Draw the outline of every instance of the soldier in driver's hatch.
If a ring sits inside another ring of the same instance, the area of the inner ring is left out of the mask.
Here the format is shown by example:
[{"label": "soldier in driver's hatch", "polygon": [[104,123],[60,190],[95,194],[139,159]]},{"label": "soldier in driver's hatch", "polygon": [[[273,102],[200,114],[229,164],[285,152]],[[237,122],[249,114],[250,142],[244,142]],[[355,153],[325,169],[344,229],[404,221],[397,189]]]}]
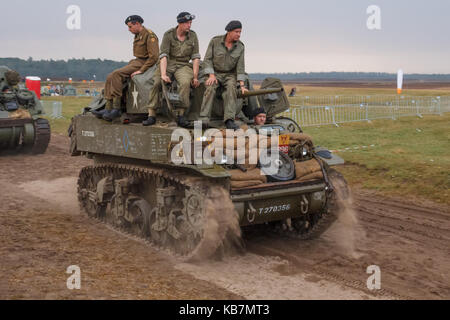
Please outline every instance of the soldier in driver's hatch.
[{"label": "soldier in driver's hatch", "polygon": [[157,36],[151,30],[147,29],[142,25],[144,21],[139,15],[132,15],[125,19],[125,24],[127,25],[130,32],[135,35],[133,45],[133,55],[137,58],[130,61],[128,65],[122,68],[116,70],[109,74],[106,81],[105,86],[104,96],[106,100],[106,105],[105,110],[93,112],[97,117],[103,117],[106,121],[111,121],[121,115],[121,103],[123,84],[127,79],[134,76],[145,72],[156,63],[159,55],[159,45]]},{"label": "soldier in driver's hatch", "polygon": [[237,100],[237,96],[236,89],[238,80],[243,93],[249,90],[245,89],[246,72],[245,74],[244,45],[240,40],[242,25],[240,21],[231,21],[226,27],[227,34],[214,37],[210,42],[204,59],[205,73],[210,75],[206,82],[206,90],[203,97],[200,116],[200,120],[205,121],[209,121],[217,88],[222,85],[224,88],[222,95],[224,102],[224,121],[228,129],[238,129],[238,126],[234,122],[236,114]]},{"label": "soldier in driver's hatch", "polygon": [[[181,107],[177,120],[179,126],[185,127],[189,124],[184,118],[184,112],[190,107],[190,93],[191,83],[194,88],[199,86],[198,78],[200,61],[199,44],[196,33],[191,29],[192,21],[196,17],[188,12],[181,12],[177,17],[178,26],[167,31],[164,35],[160,49],[160,68],[155,72],[154,79],[154,84],[150,92],[148,111],[149,111],[149,116],[147,120],[143,121],[144,126],[152,125],[156,123],[156,109],[158,105],[158,99],[161,86],[161,80],[165,83],[171,83],[171,75],[176,79],[181,100]],[[188,62],[192,60],[192,65]]]}]

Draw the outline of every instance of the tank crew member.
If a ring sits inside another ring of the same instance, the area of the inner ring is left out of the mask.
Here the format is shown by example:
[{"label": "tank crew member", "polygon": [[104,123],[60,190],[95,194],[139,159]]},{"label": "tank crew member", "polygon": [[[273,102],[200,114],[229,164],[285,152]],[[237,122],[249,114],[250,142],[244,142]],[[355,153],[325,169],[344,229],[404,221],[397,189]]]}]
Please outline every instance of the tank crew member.
[{"label": "tank crew member", "polygon": [[[121,100],[123,87],[123,83],[130,77],[144,73],[157,62],[159,54],[159,47],[157,35],[150,30],[145,28],[143,25],[144,20],[139,15],[132,15],[125,19],[125,24],[127,25],[130,32],[135,35],[133,45],[133,55],[137,58],[130,61],[128,65],[122,68],[116,70],[109,74],[106,81],[105,86],[104,96],[107,101],[103,117],[106,120],[111,121],[115,118],[119,117],[121,113]],[[97,116],[99,116],[97,111]]]},{"label": "tank crew member", "polygon": [[[184,118],[184,112],[189,108],[190,102],[190,91],[191,83],[194,88],[198,87],[199,83],[198,78],[200,61],[199,46],[198,39],[196,33],[191,29],[192,21],[196,17],[188,12],[181,12],[177,17],[178,26],[167,31],[164,35],[160,49],[160,68],[155,72],[154,79],[154,84],[150,92],[149,107],[148,106],[149,115],[148,119],[142,122],[144,126],[152,125],[156,123],[156,109],[158,105],[158,98],[161,87],[161,82],[170,83],[172,75],[176,79],[181,100],[181,108],[177,121],[178,125],[184,127],[189,124]],[[191,59],[193,63],[193,67],[189,62]]]},{"label": "tank crew member", "polygon": [[253,120],[254,118],[254,124],[257,125],[264,125],[266,121],[266,113],[265,109],[261,107],[255,110]]},{"label": "tank crew member", "polygon": [[243,94],[246,90],[244,82],[246,78],[245,74],[244,45],[240,40],[242,25],[240,21],[231,21],[224,29],[228,32],[224,35],[220,35],[213,38],[210,42],[204,59],[205,73],[210,75],[205,83],[207,88],[204,94],[201,109],[200,120],[205,121],[209,121],[216,92],[220,86],[224,87],[224,91],[222,95],[224,102],[224,121],[228,129],[238,129],[238,127],[234,122],[236,114],[237,100],[236,88],[238,80]]}]

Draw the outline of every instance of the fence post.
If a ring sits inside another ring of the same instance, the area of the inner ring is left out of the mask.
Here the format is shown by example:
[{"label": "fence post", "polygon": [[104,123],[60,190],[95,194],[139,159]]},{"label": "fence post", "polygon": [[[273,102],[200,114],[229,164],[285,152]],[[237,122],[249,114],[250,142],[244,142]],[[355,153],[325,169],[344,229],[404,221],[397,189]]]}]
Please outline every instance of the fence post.
[{"label": "fence post", "polygon": [[419,102],[418,104],[416,100],[412,100],[412,104],[413,102],[416,106],[416,113],[417,117],[422,118],[423,118],[423,117],[419,111]]},{"label": "fence post", "polygon": [[56,102],[58,101],[54,102],[53,101],[52,108],[52,113],[51,118],[56,119],[64,118],[62,116],[62,102]]},{"label": "fence post", "polygon": [[438,113],[441,117],[443,114],[441,108],[441,100],[440,98],[442,97],[438,96],[437,97],[437,103],[438,109]]},{"label": "fence post", "polygon": [[364,102],[364,97],[363,98],[364,105],[365,103],[365,105],[366,121],[369,122],[370,122],[369,117],[369,109],[368,111],[369,103],[369,99],[368,99]]},{"label": "fence post", "polygon": [[[392,105],[392,120],[396,120],[395,115],[395,107],[396,106]],[[397,97],[397,107],[400,108],[400,98],[398,94]]]},{"label": "fence post", "polygon": [[335,107],[337,106],[330,106],[332,113],[332,119],[333,123],[336,127],[340,127],[339,126],[336,122],[335,117]]}]

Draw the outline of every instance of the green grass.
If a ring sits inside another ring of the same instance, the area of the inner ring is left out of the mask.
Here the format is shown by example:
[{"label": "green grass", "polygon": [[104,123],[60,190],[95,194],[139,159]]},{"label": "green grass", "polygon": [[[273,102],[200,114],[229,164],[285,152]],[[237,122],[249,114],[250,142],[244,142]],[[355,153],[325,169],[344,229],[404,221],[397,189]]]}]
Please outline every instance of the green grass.
[{"label": "green grass", "polygon": [[71,118],[76,115],[81,113],[81,109],[89,105],[93,97],[69,97],[59,96],[57,97],[42,97],[42,101],[62,101],[62,114],[64,118],[60,119],[52,119],[48,114],[46,117],[50,122],[52,133],[56,133],[63,134],[67,135],[67,130],[70,124]]},{"label": "green grass", "polygon": [[[396,120],[377,120],[370,123],[366,122],[343,124],[339,127],[330,126],[316,127],[304,127],[305,132],[312,136],[316,145],[321,145],[333,150],[349,148],[349,150],[337,153],[346,160],[347,164],[339,168],[351,185],[356,185],[365,188],[375,190],[383,194],[390,194],[423,198],[450,205],[450,112],[440,116],[426,116],[422,119],[415,117],[400,118]],[[64,119],[50,119],[53,133],[67,134],[67,129],[73,116],[80,113],[81,109],[89,104],[92,98],[88,97],[44,97],[43,100],[58,101],[63,101],[63,113]],[[369,146],[364,149],[353,149],[361,146]],[[335,92],[341,92],[342,88],[337,88]]]},{"label": "green grass", "polygon": [[[368,189],[376,190],[382,193],[403,196],[407,195],[429,199],[442,203],[450,204],[450,114],[446,113],[442,116],[426,116],[422,119],[415,117],[408,117],[395,120],[377,120],[370,123],[364,122],[358,123],[344,124],[339,127],[330,126],[318,127],[305,127],[304,131],[312,136],[316,145],[321,145],[333,150],[345,150],[337,153],[346,160],[347,165],[340,168],[351,185],[358,185]],[[364,145],[368,148],[360,148]]]}]

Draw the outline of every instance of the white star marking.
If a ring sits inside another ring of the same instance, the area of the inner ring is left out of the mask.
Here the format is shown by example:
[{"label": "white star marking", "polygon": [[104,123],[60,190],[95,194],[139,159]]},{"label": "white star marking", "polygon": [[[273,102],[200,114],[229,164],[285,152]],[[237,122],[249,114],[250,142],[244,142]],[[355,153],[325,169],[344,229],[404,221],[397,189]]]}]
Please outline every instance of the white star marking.
[{"label": "white star marking", "polygon": [[137,102],[138,94],[139,94],[137,90],[136,91],[136,87],[135,85],[134,90],[132,93],[133,97],[133,108],[136,108],[137,110],[138,104],[138,100]]}]

